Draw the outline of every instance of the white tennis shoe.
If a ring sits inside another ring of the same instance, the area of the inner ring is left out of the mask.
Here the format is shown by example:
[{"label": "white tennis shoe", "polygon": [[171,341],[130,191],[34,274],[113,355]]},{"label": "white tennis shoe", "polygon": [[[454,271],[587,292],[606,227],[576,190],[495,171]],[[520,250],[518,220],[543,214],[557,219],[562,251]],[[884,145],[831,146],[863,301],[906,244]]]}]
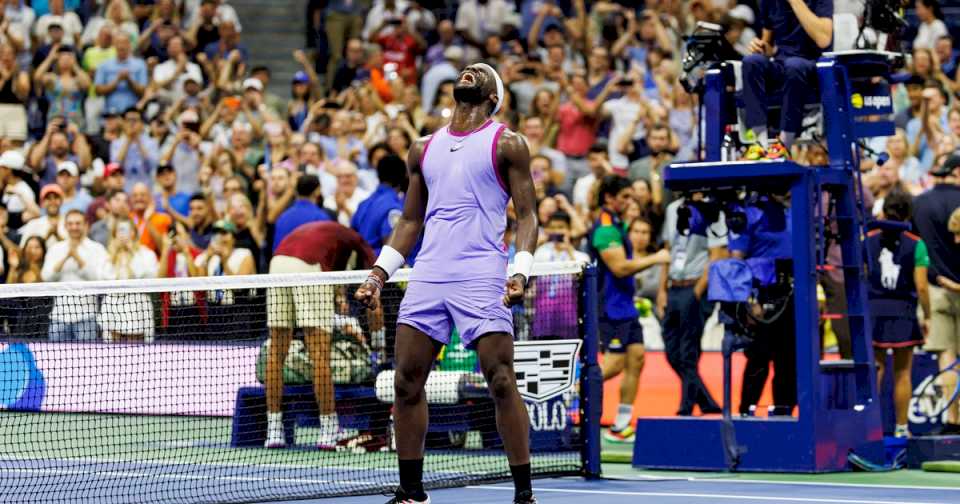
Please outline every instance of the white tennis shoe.
[{"label": "white tennis shoe", "polygon": [[267,437],[263,447],[270,449],[283,448],[286,446],[282,422],[279,426],[272,426],[268,427]]}]

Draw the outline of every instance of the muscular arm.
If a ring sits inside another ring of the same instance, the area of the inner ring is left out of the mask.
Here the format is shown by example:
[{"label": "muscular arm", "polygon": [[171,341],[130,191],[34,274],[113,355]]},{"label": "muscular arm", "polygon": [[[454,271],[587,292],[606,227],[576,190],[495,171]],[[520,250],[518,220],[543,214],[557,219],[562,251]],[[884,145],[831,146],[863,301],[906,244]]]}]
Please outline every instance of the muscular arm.
[{"label": "muscular arm", "polygon": [[811,39],[822,49],[829,47],[832,41],[833,27],[832,17],[820,17],[809,8],[803,0],[787,0],[804,30]]},{"label": "muscular arm", "polygon": [[529,166],[530,159],[529,148],[521,136],[509,130],[505,130],[498,140],[497,151],[497,168],[505,178],[508,190],[513,200],[517,218],[516,250],[533,253],[537,245],[537,235],[536,196],[532,177]]},{"label": "muscular arm", "polygon": [[669,262],[669,251],[662,251],[659,253],[631,259],[626,258],[626,252],[623,246],[610,247],[600,252],[600,256],[606,266],[611,272],[615,276],[619,278],[630,276],[658,264],[663,264]]}]

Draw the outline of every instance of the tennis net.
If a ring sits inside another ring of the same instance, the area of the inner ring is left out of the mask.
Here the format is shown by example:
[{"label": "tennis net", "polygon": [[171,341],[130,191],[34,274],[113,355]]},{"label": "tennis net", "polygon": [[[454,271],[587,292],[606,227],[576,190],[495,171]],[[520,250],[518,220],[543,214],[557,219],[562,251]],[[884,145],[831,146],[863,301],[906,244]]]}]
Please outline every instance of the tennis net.
[{"label": "tennis net", "polygon": [[[372,313],[352,300],[366,271],[75,283],[6,285],[0,288],[0,493],[4,502],[249,502],[383,493],[398,484],[391,417],[393,347],[397,314],[410,271],[402,270],[383,288],[383,309]],[[600,388],[582,380],[589,370],[596,374],[595,314],[594,270],[575,263],[537,264],[523,305],[514,308],[516,376],[531,419],[532,469],[535,477],[596,473],[598,466]],[[451,342],[441,354],[426,387],[430,419],[424,470],[425,486],[434,488],[510,479],[509,469],[496,428],[494,410],[474,352],[463,347],[454,328]],[[266,449],[269,398],[282,409],[283,448]],[[333,431],[326,415],[334,406],[340,429]],[[271,349],[275,340],[289,349],[285,358]],[[329,355],[329,379],[320,362]],[[264,384],[275,376],[270,395]]]}]

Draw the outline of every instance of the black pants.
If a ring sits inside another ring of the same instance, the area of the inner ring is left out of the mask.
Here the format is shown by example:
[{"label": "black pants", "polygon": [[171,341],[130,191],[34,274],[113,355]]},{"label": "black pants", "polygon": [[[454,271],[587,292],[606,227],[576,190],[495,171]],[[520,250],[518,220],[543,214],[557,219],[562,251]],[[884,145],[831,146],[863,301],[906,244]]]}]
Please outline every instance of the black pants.
[{"label": "black pants", "polygon": [[759,325],[754,331],[756,338],[744,351],[747,361],[744,371],[741,393],[740,413],[747,414],[751,405],[756,405],[760,398],[769,374],[770,362],[774,363],[773,392],[773,401],[776,406],[792,409],[797,403],[796,352],[796,343],[794,305],[794,299],[792,295],[783,313],[775,322],[769,325]]},{"label": "black pants", "polygon": [[690,415],[695,404],[704,409],[716,409],[717,405],[707,390],[699,374],[698,365],[702,351],[701,341],[706,321],[710,314],[710,304],[696,298],[693,287],[669,288],[668,300],[664,315],[663,326],[663,338],[668,362],[681,380],[681,400],[678,415]]}]

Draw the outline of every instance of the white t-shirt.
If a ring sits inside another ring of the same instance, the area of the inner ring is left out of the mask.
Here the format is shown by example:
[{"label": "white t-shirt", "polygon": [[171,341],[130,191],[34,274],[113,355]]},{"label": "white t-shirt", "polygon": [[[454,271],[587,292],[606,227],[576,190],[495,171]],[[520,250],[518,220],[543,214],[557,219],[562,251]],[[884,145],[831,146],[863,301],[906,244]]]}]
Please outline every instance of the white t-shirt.
[{"label": "white t-shirt", "polygon": [[[184,96],[183,86],[185,82],[189,77],[202,83],[202,72],[199,66],[195,63],[188,61],[183,71],[173,80],[168,89],[172,99],[175,101]],[[152,78],[154,82],[164,81],[175,76],[177,68],[177,62],[172,59],[168,59],[154,67]]]},{"label": "white t-shirt", "polygon": [[[244,248],[235,248],[227,260],[227,264],[230,270],[236,272],[247,257],[253,258],[252,252],[248,249]],[[225,291],[208,291],[207,298],[215,304],[221,304],[225,305],[234,304],[234,290],[227,290]],[[225,274],[221,266],[220,256],[214,256],[207,262],[206,269],[207,276],[221,276]],[[205,252],[196,257],[195,263],[198,267],[202,267],[205,260],[206,262],[207,253]]]},{"label": "white t-shirt", "polygon": [[458,31],[466,31],[476,40],[484,41],[486,36],[493,34],[501,34],[503,26],[515,16],[514,8],[504,0],[488,0],[485,5],[481,5],[475,0],[462,0],[456,14],[455,27]]},{"label": "white t-shirt", "polygon": [[537,248],[534,254],[534,260],[546,262],[555,261],[570,261],[572,260],[586,263],[590,263],[590,256],[584,252],[574,249],[572,250],[572,254],[568,251],[564,251],[558,250],[556,243],[548,242]]},{"label": "white t-shirt", "polygon": [[913,48],[921,48],[934,49],[936,42],[940,37],[949,35],[948,29],[943,21],[939,19],[935,19],[929,23],[921,23],[916,37],[913,44]]},{"label": "white t-shirt", "polygon": [[20,180],[14,185],[5,190],[2,196],[2,203],[7,209],[9,213],[22,213],[27,207],[25,201],[36,201],[35,193],[26,182]]},{"label": "white t-shirt", "polygon": [[588,209],[590,206],[589,201],[592,187],[597,180],[595,175],[592,173],[588,173],[588,174],[576,180],[573,189],[573,204],[583,209]]},{"label": "white t-shirt", "polygon": [[[617,168],[625,169],[629,164],[628,157],[620,153],[618,148],[621,137],[640,112],[641,108],[639,103],[624,97],[608,101],[603,104],[603,112],[611,118],[611,125],[608,146],[608,152],[611,165]],[[633,139],[642,138],[646,130],[641,122],[635,130]]]},{"label": "white t-shirt", "polygon": [[156,278],[158,274],[158,261],[154,252],[145,246],[141,245],[131,259],[129,265],[129,271],[125,264],[113,264],[113,279],[122,280],[129,279]]},{"label": "white t-shirt", "polygon": [[[83,268],[72,258],[65,261],[60,271],[56,272],[55,267],[68,256],[70,249],[70,241],[61,241],[48,249],[41,272],[41,277],[44,282],[57,282],[101,280],[113,278],[114,274],[105,247],[86,237],[77,248],[77,254],[84,263]],[[52,320],[70,323],[95,319],[97,312],[97,296],[72,296],[56,297],[50,317]]]},{"label": "white t-shirt", "polygon": [[61,17],[61,23],[64,33],[64,41],[72,45],[76,39],[83,31],[83,25],[76,13],[72,12],[65,12],[63,16],[56,16],[52,14],[47,14],[42,16],[38,19],[34,29],[34,33],[37,38],[45,41],[45,43],[52,43],[48,33],[48,26],[51,20],[57,17]]},{"label": "white t-shirt", "polygon": [[[355,213],[360,203],[367,199],[370,195],[370,193],[358,187],[347,201],[346,205],[349,210],[349,215],[345,212],[338,212],[338,222],[345,226],[350,227],[351,216]],[[335,196],[325,197],[324,198],[324,207],[330,210],[337,212],[337,206]]]},{"label": "white t-shirt", "polygon": [[[25,246],[28,239],[35,236],[42,238],[46,238],[50,231],[50,218],[46,215],[30,220],[19,229],[21,238],[19,245],[21,248]],[[58,221],[56,232],[56,237],[52,236],[46,240],[46,245],[48,249],[54,244],[67,238],[67,233],[65,227],[65,218],[60,217]]]}]

